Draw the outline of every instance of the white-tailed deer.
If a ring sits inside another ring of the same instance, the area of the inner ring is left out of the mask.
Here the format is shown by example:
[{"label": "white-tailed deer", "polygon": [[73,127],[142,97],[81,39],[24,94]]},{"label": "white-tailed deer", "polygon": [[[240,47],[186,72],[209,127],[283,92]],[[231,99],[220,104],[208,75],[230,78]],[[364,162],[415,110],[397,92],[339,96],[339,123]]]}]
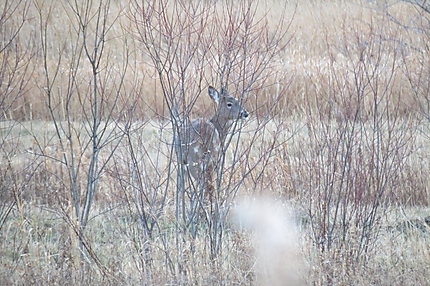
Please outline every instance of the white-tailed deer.
[{"label": "white-tailed deer", "polygon": [[223,87],[219,93],[215,88],[209,86],[208,91],[211,98],[216,104],[216,111],[211,119],[206,119],[200,118],[193,121],[181,131],[181,138],[183,154],[183,163],[187,166],[189,172],[196,182],[199,188],[203,188],[206,196],[212,200],[214,189],[212,182],[212,177],[219,165],[222,147],[230,129],[237,120],[248,118],[248,112],[243,108],[238,100],[228,94],[228,92]]}]

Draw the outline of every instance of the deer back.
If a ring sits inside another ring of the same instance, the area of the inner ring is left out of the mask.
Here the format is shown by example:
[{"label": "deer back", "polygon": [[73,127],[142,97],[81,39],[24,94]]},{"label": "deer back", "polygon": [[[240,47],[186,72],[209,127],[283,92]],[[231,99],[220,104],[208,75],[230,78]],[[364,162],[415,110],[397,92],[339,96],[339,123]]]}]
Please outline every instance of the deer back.
[{"label": "deer back", "polygon": [[208,120],[200,118],[195,120],[181,132],[182,137],[181,140],[183,144],[183,152],[185,161],[184,163],[190,166],[205,165],[216,165],[218,158],[221,145],[220,135],[213,123]]}]

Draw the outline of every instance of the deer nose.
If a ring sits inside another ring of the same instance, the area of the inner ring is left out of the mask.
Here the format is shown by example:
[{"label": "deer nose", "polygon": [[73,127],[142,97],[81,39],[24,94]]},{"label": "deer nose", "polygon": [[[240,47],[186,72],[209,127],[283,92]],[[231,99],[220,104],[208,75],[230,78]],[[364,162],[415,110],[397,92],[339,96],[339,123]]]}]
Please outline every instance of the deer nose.
[{"label": "deer nose", "polygon": [[249,114],[246,110],[242,110],[241,114],[241,118],[246,119],[249,115]]}]

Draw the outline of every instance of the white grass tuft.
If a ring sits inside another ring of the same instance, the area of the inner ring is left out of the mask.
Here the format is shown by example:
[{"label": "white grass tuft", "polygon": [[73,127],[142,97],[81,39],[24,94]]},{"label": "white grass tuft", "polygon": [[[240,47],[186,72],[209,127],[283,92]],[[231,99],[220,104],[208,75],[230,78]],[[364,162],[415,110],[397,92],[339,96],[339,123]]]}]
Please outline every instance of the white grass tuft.
[{"label": "white grass tuft", "polygon": [[253,245],[256,257],[256,274],[259,285],[304,285],[303,279],[304,267],[303,261],[300,254],[300,250],[298,240],[298,231],[293,220],[293,212],[291,208],[284,204],[269,198],[259,197],[254,197],[241,200],[234,210],[234,220],[238,226],[252,232],[253,238]]}]

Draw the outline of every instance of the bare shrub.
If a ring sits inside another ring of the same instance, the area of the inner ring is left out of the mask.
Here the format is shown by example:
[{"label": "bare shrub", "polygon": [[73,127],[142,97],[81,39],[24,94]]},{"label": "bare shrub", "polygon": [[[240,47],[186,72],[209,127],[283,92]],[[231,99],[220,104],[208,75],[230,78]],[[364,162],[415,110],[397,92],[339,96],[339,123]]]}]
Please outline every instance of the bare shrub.
[{"label": "bare shrub", "polygon": [[[102,3],[81,2],[77,1],[58,6],[54,3],[43,3],[35,2],[35,8],[38,14],[39,38],[41,45],[41,64],[43,68],[43,81],[38,84],[54,127],[54,134],[47,142],[55,142],[54,150],[49,153],[45,143],[34,136],[36,141],[34,155],[54,161],[61,173],[57,180],[62,181],[65,201],[61,204],[65,222],[69,225],[72,244],[71,250],[75,267],[80,267],[80,261],[93,260],[103,273],[107,271],[101,264],[91,247],[90,243],[86,238],[85,230],[89,220],[92,206],[99,189],[100,180],[108,163],[123,137],[114,118],[114,114],[121,113],[121,100],[123,96],[124,79],[128,66],[128,45],[123,46],[123,61],[120,66],[110,61],[109,56],[113,51],[108,45],[109,40],[108,35],[119,15],[112,15],[110,2]],[[52,47],[51,37],[51,15],[58,10],[64,9],[69,16],[68,20],[73,31]],[[65,78],[67,84],[62,86]]]},{"label": "bare shrub", "polygon": [[[306,98],[306,123],[304,140],[306,147],[298,151],[297,155],[290,160],[294,188],[299,188],[298,193],[302,193],[309,222],[313,242],[320,252],[323,271],[326,276],[326,283],[339,283],[343,276],[353,274],[375,248],[381,228],[381,220],[389,204],[409,197],[402,197],[402,172],[410,156],[413,145],[412,121],[401,113],[401,105],[397,93],[392,90],[399,72],[398,65],[400,60],[397,50],[380,42],[380,38],[370,31],[367,35],[362,31],[358,34],[344,34],[343,42],[345,46],[339,47],[331,42],[327,44],[331,57],[327,65],[327,73],[315,74],[313,80],[326,87],[319,92]],[[340,264],[344,267],[331,267]]]},{"label": "bare shrub", "polygon": [[409,103],[418,116],[428,122],[430,118],[430,100],[429,96],[430,92],[430,84],[428,80],[430,73],[430,66],[429,62],[430,54],[430,50],[429,46],[430,40],[430,23],[429,19],[430,11],[430,7],[428,3],[419,1],[401,1],[411,12],[406,19],[399,19],[396,15],[392,15],[390,10],[386,8],[385,12],[389,19],[399,26],[403,30],[407,33],[407,37],[393,37],[395,46],[401,49],[403,62],[402,66],[407,80],[409,93],[411,93],[412,99]]},{"label": "bare shrub", "polygon": [[28,62],[33,53],[25,46],[20,46],[19,42],[21,30],[26,20],[29,6],[29,1],[5,1],[0,6],[0,103],[0,189],[2,190],[0,196],[0,231],[14,207],[16,206],[22,211],[23,200],[22,199],[22,192],[24,188],[31,176],[24,179],[19,175],[30,166],[15,164],[21,139],[20,134],[15,132],[19,128],[20,124],[15,122],[9,121],[14,113],[12,109],[25,92],[27,87],[28,78],[31,73],[31,68]]},{"label": "bare shrub", "polygon": [[[224,233],[226,228],[226,218],[230,209],[230,203],[249,174],[256,171],[257,166],[264,166],[269,160],[280,134],[275,132],[266,138],[267,126],[272,117],[265,115],[260,117],[258,108],[252,113],[258,118],[253,122],[257,125],[245,133],[241,122],[235,122],[230,133],[222,142],[220,159],[214,183],[213,199],[208,203],[199,195],[202,191],[200,186],[189,179],[187,167],[182,164],[186,151],[179,131],[190,124],[191,111],[200,95],[206,92],[208,85],[225,88],[238,99],[241,106],[245,105],[250,92],[265,86],[272,70],[277,53],[287,44],[286,31],[287,27],[284,16],[274,29],[269,29],[266,15],[257,16],[257,6],[254,1],[209,3],[195,1],[163,1],[134,1],[130,17],[135,24],[136,35],[140,41],[157,74],[171,126],[171,152],[166,152],[169,168],[161,168],[168,171],[166,184],[174,180],[171,186],[175,190],[173,199],[176,251],[179,255],[172,260],[175,271],[180,277],[187,276],[186,266],[190,258],[183,254],[189,250],[193,258],[196,250],[196,243],[203,235],[213,265],[221,265],[217,257],[222,254]],[[265,143],[260,150],[255,143],[260,140]],[[267,110],[276,105],[276,100],[269,102]],[[261,102],[255,97],[255,108],[261,107]],[[259,184],[260,173],[256,173],[254,183]],[[145,190],[145,197],[150,197],[153,190]],[[243,136],[251,139],[246,143],[239,141]],[[166,193],[163,186],[159,193]]]},{"label": "bare shrub", "polygon": [[21,45],[21,30],[27,20],[30,1],[21,0],[19,1],[6,1],[1,4],[0,25],[1,38],[0,39],[0,119],[11,119],[15,113],[21,112],[21,116],[25,113],[27,117],[31,115],[31,105],[19,107],[15,104],[23,95],[26,92],[29,76],[31,76],[32,69],[29,62],[34,52],[28,45]]}]

